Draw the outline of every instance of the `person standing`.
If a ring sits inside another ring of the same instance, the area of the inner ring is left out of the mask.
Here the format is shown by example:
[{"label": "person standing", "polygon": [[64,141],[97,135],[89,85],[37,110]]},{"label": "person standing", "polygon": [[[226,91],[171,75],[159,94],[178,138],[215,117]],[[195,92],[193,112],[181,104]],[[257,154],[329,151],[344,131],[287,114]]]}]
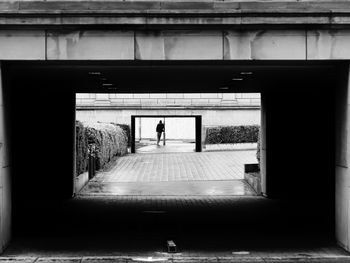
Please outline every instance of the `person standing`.
[{"label": "person standing", "polygon": [[161,120],[160,120],[158,124],[157,125],[156,129],[157,135],[157,144],[158,146],[161,138],[162,132],[164,132],[165,127],[164,126],[164,125]]}]

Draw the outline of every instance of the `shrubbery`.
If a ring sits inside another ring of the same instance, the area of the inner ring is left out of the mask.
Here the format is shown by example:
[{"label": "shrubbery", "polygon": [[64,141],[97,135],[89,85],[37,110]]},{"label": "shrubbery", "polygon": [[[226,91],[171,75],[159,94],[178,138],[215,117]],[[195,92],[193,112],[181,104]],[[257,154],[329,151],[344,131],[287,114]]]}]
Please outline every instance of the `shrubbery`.
[{"label": "shrubbery", "polygon": [[[117,125],[121,128],[122,128],[125,133],[127,136],[127,140],[128,146],[131,146],[131,135],[130,126],[126,124],[115,124]],[[112,124],[114,124],[113,122]]]},{"label": "shrubbery", "polygon": [[87,171],[88,163],[88,143],[87,138],[85,135],[85,129],[82,123],[78,121],[76,121],[76,175],[78,175]]},{"label": "shrubbery", "polygon": [[209,144],[232,143],[234,144],[237,143],[255,143],[258,141],[259,131],[259,125],[248,125],[246,126],[226,126],[210,128],[207,128],[206,133],[206,143]]},{"label": "shrubbery", "polygon": [[93,145],[95,146],[96,166],[97,170],[104,168],[106,164],[113,160],[114,156],[121,156],[127,154],[128,140],[128,136],[119,125],[110,123],[82,123],[77,121],[76,127],[77,131],[76,136],[76,144],[77,152],[76,150],[77,158],[76,156],[77,175],[87,171],[88,154],[88,150],[89,146]]},{"label": "shrubbery", "polygon": [[261,159],[261,135],[259,131],[257,145],[257,150],[256,157],[258,161],[259,167],[260,169]]}]

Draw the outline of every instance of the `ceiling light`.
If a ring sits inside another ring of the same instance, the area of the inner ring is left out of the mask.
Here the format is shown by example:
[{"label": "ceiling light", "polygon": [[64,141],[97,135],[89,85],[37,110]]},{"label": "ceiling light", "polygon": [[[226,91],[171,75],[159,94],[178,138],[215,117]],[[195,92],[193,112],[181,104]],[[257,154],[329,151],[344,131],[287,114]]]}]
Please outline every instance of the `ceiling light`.
[{"label": "ceiling light", "polygon": [[244,79],[242,78],[234,78],[231,80],[236,81],[242,81]]},{"label": "ceiling light", "polygon": [[254,73],[252,72],[242,72],[239,74],[244,75],[252,75]]},{"label": "ceiling light", "polygon": [[101,72],[96,72],[98,71],[94,72],[90,72],[87,74],[92,75],[101,75]]},{"label": "ceiling light", "polygon": [[221,87],[218,89],[224,90],[228,90],[230,88],[228,87]]},{"label": "ceiling light", "polygon": [[107,87],[111,87],[115,85],[111,83],[110,83],[103,83],[102,86]]}]

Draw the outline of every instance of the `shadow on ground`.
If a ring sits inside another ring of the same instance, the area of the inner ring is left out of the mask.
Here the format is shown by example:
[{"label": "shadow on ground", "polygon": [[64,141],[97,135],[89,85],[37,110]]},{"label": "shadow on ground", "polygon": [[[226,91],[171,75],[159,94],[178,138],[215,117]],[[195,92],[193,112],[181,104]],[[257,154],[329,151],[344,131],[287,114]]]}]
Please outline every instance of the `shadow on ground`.
[{"label": "shadow on ground", "polygon": [[249,251],[254,254],[261,253],[269,253],[289,250],[304,253],[323,248],[335,248],[333,228],[334,223],[332,218],[324,215],[327,204],[303,200],[292,202],[272,200],[257,196],[247,197],[218,196],[206,197],[149,197],[125,196],[123,197],[80,197],[65,201],[54,201],[22,203],[21,210],[17,210],[14,225],[15,237],[12,243],[4,255],[89,255],[129,255],[138,254],[155,256],[166,251],[165,242],[170,239],[175,241],[181,253],[188,256],[201,255],[232,255],[232,251]]}]

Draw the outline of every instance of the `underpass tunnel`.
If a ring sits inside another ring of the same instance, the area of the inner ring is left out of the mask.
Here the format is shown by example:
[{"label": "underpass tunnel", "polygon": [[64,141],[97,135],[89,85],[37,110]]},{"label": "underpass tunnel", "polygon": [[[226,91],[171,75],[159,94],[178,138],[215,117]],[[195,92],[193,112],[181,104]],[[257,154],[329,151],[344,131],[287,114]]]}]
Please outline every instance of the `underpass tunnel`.
[{"label": "underpass tunnel", "polygon": [[[47,63],[12,62],[3,65],[3,72],[6,76],[4,90],[8,99],[8,112],[11,137],[12,185],[13,240],[24,236],[28,240],[40,237],[67,237],[81,239],[98,237],[95,241],[121,239],[130,233],[138,246],[137,233],[146,233],[156,238],[168,238],[165,233],[171,233],[190,248],[208,232],[216,241],[222,237],[220,244],[224,247],[231,241],[237,246],[263,246],[270,241],[275,245],[284,238],[290,242],[300,243],[306,237],[312,240],[335,242],[335,130],[335,91],[338,87],[339,70],[347,65],[329,65],[325,63],[274,62],[267,63],[245,62],[232,64],[204,62],[197,63],[178,62],[174,65],[152,62],[152,67],[146,64],[127,65],[108,63],[94,64],[79,62],[61,64]],[[138,208],[134,202],[122,208],[112,200],[107,201],[97,200],[74,201],[73,195],[74,183],[75,93],[80,92],[132,93],[169,91],[176,92],[217,92],[222,87],[228,87],[227,92],[260,92],[262,100],[262,160],[263,190],[267,202],[243,200],[237,205],[219,204],[216,212],[203,208],[193,211],[175,209],[163,217],[141,216],[136,212]],[[92,72],[103,72],[110,80],[114,87],[109,89],[96,84]],[[254,73],[245,81],[234,81],[236,75],[248,71]]]}]

